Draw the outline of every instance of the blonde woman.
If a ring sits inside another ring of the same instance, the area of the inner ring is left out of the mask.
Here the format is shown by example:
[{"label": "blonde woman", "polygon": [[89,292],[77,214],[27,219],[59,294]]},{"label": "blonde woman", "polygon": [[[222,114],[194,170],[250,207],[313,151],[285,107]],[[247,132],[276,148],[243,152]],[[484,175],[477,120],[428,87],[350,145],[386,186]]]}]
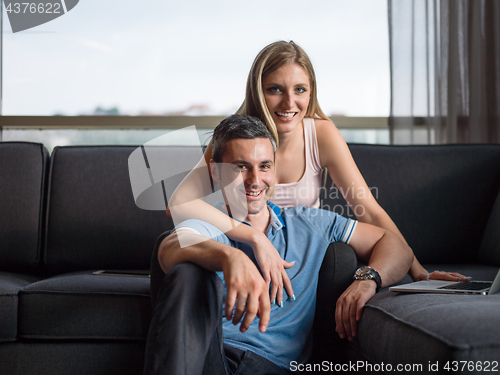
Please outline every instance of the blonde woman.
[{"label": "blonde woman", "polygon": [[[363,206],[364,215],[356,217],[359,221],[375,225],[391,231],[406,243],[402,235],[392,220],[374,198],[353,159],[346,143],[338,130],[322,111],[318,103],[315,73],[310,60],[302,48],[293,42],[278,41],[267,46],[257,55],[248,77],[245,100],[237,113],[254,116],[265,122],[278,144],[276,155],[276,187],[272,202],[280,207],[291,207],[300,205],[318,207],[321,182],[321,170],[326,167],[333,181],[341,192],[354,187],[360,194],[344,196],[350,207]],[[292,297],[293,289],[285,269],[294,265],[281,259],[264,234],[251,227],[233,222],[234,228],[225,232],[231,240],[250,244],[266,281],[271,284],[270,300],[279,305],[283,299],[283,288]],[[200,173],[201,169],[195,168],[179,186],[168,204],[177,222],[191,218],[204,220],[222,229],[229,218],[199,198],[211,193],[211,184],[206,181],[206,173]],[[436,271],[429,273],[415,258],[409,272],[413,280],[429,278],[456,280],[463,278],[461,274]],[[212,155],[212,148],[210,143],[199,165],[208,165]],[[246,192],[253,195],[264,192]],[[181,203],[183,209],[176,209]]]}]

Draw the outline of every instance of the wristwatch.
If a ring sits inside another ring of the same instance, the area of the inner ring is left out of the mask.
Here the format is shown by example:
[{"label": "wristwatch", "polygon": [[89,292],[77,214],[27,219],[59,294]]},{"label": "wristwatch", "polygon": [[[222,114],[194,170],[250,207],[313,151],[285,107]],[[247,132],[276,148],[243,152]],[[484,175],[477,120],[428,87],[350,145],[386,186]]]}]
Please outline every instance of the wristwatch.
[{"label": "wristwatch", "polygon": [[358,268],[355,273],[354,278],[357,280],[373,280],[375,281],[377,285],[376,292],[380,290],[382,282],[380,275],[376,270],[369,266],[365,266]]}]

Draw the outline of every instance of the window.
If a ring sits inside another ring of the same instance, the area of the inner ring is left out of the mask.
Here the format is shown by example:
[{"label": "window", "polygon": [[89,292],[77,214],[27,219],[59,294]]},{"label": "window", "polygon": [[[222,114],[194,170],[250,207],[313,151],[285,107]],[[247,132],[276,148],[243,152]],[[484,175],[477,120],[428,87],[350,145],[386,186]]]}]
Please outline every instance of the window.
[{"label": "window", "polygon": [[[348,142],[388,143],[389,137],[385,119],[373,128],[373,120],[353,120],[352,116],[387,117],[389,113],[389,63],[387,17],[387,4],[385,0],[318,0],[306,3],[295,0],[188,1],[180,2],[157,0],[134,1],[128,0],[81,1],[67,13],[45,24],[17,33],[12,32],[5,5],[3,9],[2,78],[2,116],[13,116],[0,118],[1,140],[25,140],[42,142],[50,149],[57,145],[82,144],[138,144],[157,136],[162,131],[96,130],[110,121],[85,119],[85,125],[95,130],[60,130],[60,128],[78,128],[82,123],[75,115],[115,115],[124,128],[131,128],[130,116],[155,116],[159,121],[144,117],[136,122],[138,129],[147,129],[151,123],[156,123],[152,128],[161,129],[157,122],[169,122],[167,128],[186,126],[174,116],[203,116],[187,125],[210,122],[211,126],[198,126],[201,142],[206,139],[207,130],[218,122],[218,117],[206,121],[207,116],[226,116],[235,112],[243,101],[247,75],[256,54],[266,45],[277,40],[293,40],[305,49],[314,64],[318,82],[318,97],[323,110],[329,116],[345,116],[334,120]],[[28,124],[29,128],[39,126],[47,130],[19,130],[17,123]],[[26,116],[52,116],[57,115],[70,116],[50,119]],[[50,129],[52,122],[63,125],[57,130]]]},{"label": "window", "polygon": [[78,3],[71,11],[52,21],[22,32],[12,33],[5,6],[3,12],[3,115],[27,116],[36,115],[91,115],[95,114],[136,115],[225,115],[233,113],[242,102],[247,75],[255,55],[267,44],[280,39],[293,40],[304,48],[311,58],[316,69],[320,102],[327,115],[365,116],[387,116],[389,111],[389,63],[386,0],[329,0],[308,2],[298,1],[189,1],[181,2],[153,0],[140,1],[120,0],[92,1],[86,0]]}]

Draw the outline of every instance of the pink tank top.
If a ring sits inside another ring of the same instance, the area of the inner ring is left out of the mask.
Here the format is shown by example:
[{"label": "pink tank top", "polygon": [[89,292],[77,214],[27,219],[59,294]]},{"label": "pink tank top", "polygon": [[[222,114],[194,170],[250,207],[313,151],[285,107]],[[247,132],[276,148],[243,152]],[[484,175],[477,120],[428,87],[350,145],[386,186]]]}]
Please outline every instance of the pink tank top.
[{"label": "pink tank top", "polygon": [[319,153],[314,119],[310,118],[303,118],[304,129],[305,151],[306,164],[305,171],[301,179],[297,182],[280,184],[276,184],[274,196],[272,202],[281,208],[292,207],[303,205],[305,206],[319,208],[319,197],[322,184],[321,178],[322,174],[322,169],[319,157]]}]

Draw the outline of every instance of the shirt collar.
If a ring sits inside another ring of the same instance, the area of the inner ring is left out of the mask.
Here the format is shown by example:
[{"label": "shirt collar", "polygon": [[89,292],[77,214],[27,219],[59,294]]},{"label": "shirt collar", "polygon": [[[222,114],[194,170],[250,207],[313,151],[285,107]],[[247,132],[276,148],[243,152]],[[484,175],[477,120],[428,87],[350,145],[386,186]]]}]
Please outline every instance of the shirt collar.
[{"label": "shirt collar", "polygon": [[285,224],[281,214],[281,209],[270,201],[267,201],[268,207],[270,208],[269,210],[271,217],[270,223],[274,228],[278,230],[286,226],[285,225]]}]

